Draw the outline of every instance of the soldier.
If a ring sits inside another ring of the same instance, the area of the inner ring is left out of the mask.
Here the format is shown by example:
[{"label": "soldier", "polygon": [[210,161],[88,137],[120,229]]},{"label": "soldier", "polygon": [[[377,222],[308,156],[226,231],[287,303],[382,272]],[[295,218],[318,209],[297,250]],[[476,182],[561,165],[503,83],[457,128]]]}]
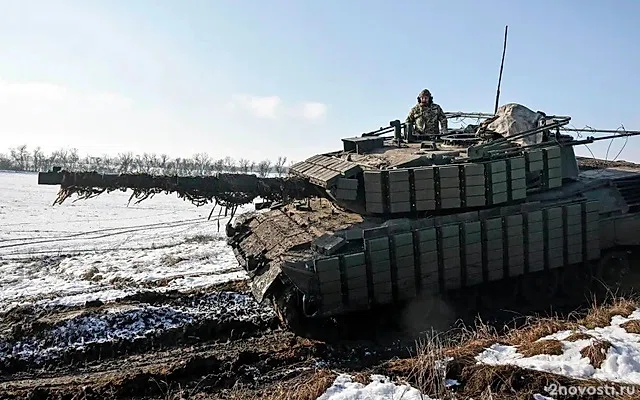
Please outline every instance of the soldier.
[{"label": "soldier", "polygon": [[[415,135],[429,135],[446,134],[448,131],[447,119],[441,107],[437,104],[433,102],[433,97],[428,89],[422,90],[417,98],[418,102],[410,111],[405,122],[415,124],[416,128],[414,132]],[[440,123],[441,129],[439,129],[439,123]]]}]

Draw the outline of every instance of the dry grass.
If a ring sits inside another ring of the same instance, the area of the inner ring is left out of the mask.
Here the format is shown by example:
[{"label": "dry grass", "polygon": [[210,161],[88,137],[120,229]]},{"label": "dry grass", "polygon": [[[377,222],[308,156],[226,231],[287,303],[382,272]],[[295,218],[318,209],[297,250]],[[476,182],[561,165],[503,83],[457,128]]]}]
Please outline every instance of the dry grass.
[{"label": "dry grass", "polygon": [[279,400],[283,399],[298,400],[315,400],[325,392],[333,383],[337,375],[329,370],[321,369],[311,372],[302,374],[291,380],[277,383],[275,386],[268,389],[259,398],[269,400]]},{"label": "dry grass", "polygon": [[511,345],[517,346],[535,342],[537,340],[546,336],[551,335],[560,331],[571,329],[575,327],[573,323],[555,318],[542,318],[533,320],[526,326],[522,328],[509,331],[505,336],[505,342]]},{"label": "dry grass", "polygon": [[409,370],[407,374],[409,382],[420,391],[444,399],[447,394],[445,383],[447,369],[445,351],[445,344],[442,337],[438,335],[432,335],[418,342],[416,346],[416,355],[412,357],[409,366]]},{"label": "dry grass", "polygon": [[366,386],[367,385],[371,382],[370,375],[367,373],[361,372],[357,372],[359,373],[355,373],[351,374],[351,378],[352,382],[356,382]]},{"label": "dry grass", "polygon": [[532,357],[536,355],[559,355],[563,354],[563,348],[562,344],[559,340],[551,339],[546,340],[540,340],[533,342],[525,342],[518,346],[518,352],[525,357]]},{"label": "dry grass", "polygon": [[[547,380],[543,378],[545,374],[533,374],[529,371],[524,371],[518,367],[506,365],[502,366],[477,365],[467,368],[463,377],[465,384],[465,398],[496,399],[531,399],[535,393],[539,393],[535,388],[544,386]],[[522,378],[527,375],[526,379]]]},{"label": "dry grass", "polygon": [[594,304],[588,314],[577,322],[592,330],[597,327],[603,328],[610,325],[612,317],[619,315],[623,317],[627,317],[639,307],[638,303],[635,299],[617,298],[610,304],[601,304],[603,305]]},{"label": "dry grass", "polygon": [[[465,382],[464,391],[459,398],[470,399],[513,400],[532,400],[536,393],[545,393],[544,388],[548,385],[554,383],[562,386],[601,387],[603,383],[594,379],[578,380],[559,375],[535,370],[525,369],[510,365],[499,366],[479,365],[474,365],[467,368],[462,378]],[[636,395],[618,397],[614,399],[626,400],[637,399],[637,394],[640,387],[636,387]],[[613,383],[607,383],[608,387],[621,386]],[[602,396],[598,399],[613,399],[614,397]]]},{"label": "dry grass", "polygon": [[565,341],[574,342],[580,340],[586,340],[594,338],[590,335],[583,332],[581,332],[577,331],[568,336],[565,340]]},{"label": "dry grass", "polygon": [[[595,368],[601,367],[611,343],[595,339],[581,330],[580,326],[591,328],[609,326],[614,315],[627,317],[639,307],[635,300],[619,298],[604,304],[594,304],[589,312],[581,318],[574,317],[566,320],[558,318],[531,318],[524,327],[510,329],[500,336],[494,328],[481,322],[472,327],[437,335],[433,334],[416,343],[415,354],[409,358],[391,360],[377,367],[375,372],[406,381],[412,386],[433,398],[446,399],[454,398],[453,392],[445,386],[445,378],[457,379],[462,385],[458,394],[464,398],[473,398],[498,400],[507,399],[531,399],[535,393],[544,393],[543,388],[553,382],[567,386],[577,384],[574,380],[561,376],[507,365],[499,366],[477,364],[475,357],[487,348],[496,343],[517,346],[519,353],[526,357],[543,354],[550,355],[559,355],[563,353],[562,341],[542,338],[560,331],[573,331],[565,340],[571,342],[579,340],[595,340],[580,353],[588,359]],[[283,398],[297,400],[315,399],[327,390],[335,380],[336,374],[327,370],[318,370],[299,375],[295,378],[260,389],[259,397],[272,400]],[[365,385],[370,382],[370,370],[352,374],[352,380]],[[640,320],[632,320],[621,326],[629,332],[640,334]],[[251,396],[240,396],[236,399],[256,398],[257,392],[253,392]],[[590,381],[581,381],[580,385],[590,384]]]},{"label": "dry grass", "polygon": [[607,356],[608,349],[612,346],[610,342],[601,340],[595,340],[589,345],[580,351],[581,356],[589,359],[591,364],[594,368],[600,368],[602,364],[605,360]]},{"label": "dry grass", "polygon": [[[581,319],[572,318],[565,320],[557,318],[533,318],[523,327],[511,329],[501,336],[483,326],[474,334],[470,334],[457,345],[446,348],[443,353],[455,359],[449,362],[449,372],[456,369],[454,377],[464,383],[464,395],[473,397],[499,399],[503,398],[530,399],[534,393],[539,393],[547,383],[567,380],[567,386],[572,381],[568,378],[536,371],[526,370],[513,366],[493,366],[476,364],[475,356],[494,343],[499,343],[517,346],[520,353],[525,357],[529,357],[540,354],[557,355],[563,354],[562,341],[553,339],[543,340],[539,339],[567,329],[575,331],[564,340],[574,341],[594,338],[579,330],[580,324],[589,328],[609,326],[611,322],[611,318],[616,315],[627,317],[638,308],[638,302],[633,299],[620,298],[600,305],[594,304],[587,314]],[[595,368],[602,366],[611,343],[604,341],[596,341],[582,351],[583,357],[588,357]],[[625,323],[625,329],[640,333],[640,320]],[[529,383],[523,384],[523,375],[531,378]]]},{"label": "dry grass", "polygon": [[629,333],[640,334],[640,320],[631,320],[629,321],[619,325],[624,329]]}]

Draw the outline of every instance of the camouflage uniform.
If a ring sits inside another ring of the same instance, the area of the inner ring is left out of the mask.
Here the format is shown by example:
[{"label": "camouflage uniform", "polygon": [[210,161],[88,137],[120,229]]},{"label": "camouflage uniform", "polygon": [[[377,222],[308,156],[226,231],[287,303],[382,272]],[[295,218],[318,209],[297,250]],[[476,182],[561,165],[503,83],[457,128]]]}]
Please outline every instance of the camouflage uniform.
[{"label": "camouflage uniform", "polygon": [[[425,104],[420,103],[419,98],[418,96],[418,103],[410,111],[405,122],[415,124],[416,128],[415,134],[422,135],[436,135],[440,133],[439,122],[442,127],[442,134],[447,133],[448,129],[447,119],[441,107],[432,100]],[[431,95],[429,91],[425,89],[419,94],[421,95],[425,94],[431,97]]]}]

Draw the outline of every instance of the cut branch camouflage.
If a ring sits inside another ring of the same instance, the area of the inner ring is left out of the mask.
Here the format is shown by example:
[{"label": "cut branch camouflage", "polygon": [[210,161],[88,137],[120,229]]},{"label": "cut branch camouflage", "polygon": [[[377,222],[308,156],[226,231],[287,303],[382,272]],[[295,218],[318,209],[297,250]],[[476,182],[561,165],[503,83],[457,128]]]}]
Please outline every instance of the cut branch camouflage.
[{"label": "cut branch camouflage", "polygon": [[189,201],[198,207],[214,201],[216,205],[234,209],[238,206],[252,202],[257,196],[267,201],[288,201],[298,199],[304,199],[322,194],[316,187],[308,183],[305,179],[296,177],[276,178],[260,178],[254,175],[242,174],[220,174],[216,176],[178,177],[180,176],[158,176],[147,174],[101,174],[94,172],[75,172],[61,171],[55,172],[47,179],[49,184],[60,183],[60,190],[54,204],[61,204],[73,195],[77,195],[78,199],[87,199],[95,197],[105,192],[133,190],[130,200],[136,199],[138,203],[159,193],[168,193],[175,192],[179,197]]}]

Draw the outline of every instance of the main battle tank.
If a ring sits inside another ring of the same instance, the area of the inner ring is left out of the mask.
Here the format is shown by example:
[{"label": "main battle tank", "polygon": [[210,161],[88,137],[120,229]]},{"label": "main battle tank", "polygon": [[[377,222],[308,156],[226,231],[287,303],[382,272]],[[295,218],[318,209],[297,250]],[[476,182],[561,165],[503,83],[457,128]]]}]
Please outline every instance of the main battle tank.
[{"label": "main battle tank", "polygon": [[448,117],[471,116],[485,119],[482,123],[432,136],[416,136],[412,126],[397,120],[378,130],[342,140],[343,150],[313,156],[290,167],[288,178],[261,178],[251,175],[229,174],[212,177],[155,177],[147,175],[113,175],[60,171],[40,174],[40,184],[62,184],[60,201],[76,192],[88,198],[105,190],[133,188],[136,197],[164,191],[216,201],[233,209],[260,196],[265,201],[258,210],[240,215],[227,228],[228,241],[242,267],[248,272],[251,291],[258,302],[270,301],[284,324],[293,330],[305,329],[309,322],[345,318],[360,312],[395,309],[430,296],[461,304],[460,310],[478,306],[495,307],[497,298],[531,303],[589,285],[595,277],[613,284],[628,268],[627,249],[640,241],[640,236],[627,234],[640,228],[640,170],[630,168],[580,169],[573,146],[619,136],[590,137],[579,141],[567,134],[570,117],[545,115],[515,103],[502,106],[495,115],[447,113]]}]

